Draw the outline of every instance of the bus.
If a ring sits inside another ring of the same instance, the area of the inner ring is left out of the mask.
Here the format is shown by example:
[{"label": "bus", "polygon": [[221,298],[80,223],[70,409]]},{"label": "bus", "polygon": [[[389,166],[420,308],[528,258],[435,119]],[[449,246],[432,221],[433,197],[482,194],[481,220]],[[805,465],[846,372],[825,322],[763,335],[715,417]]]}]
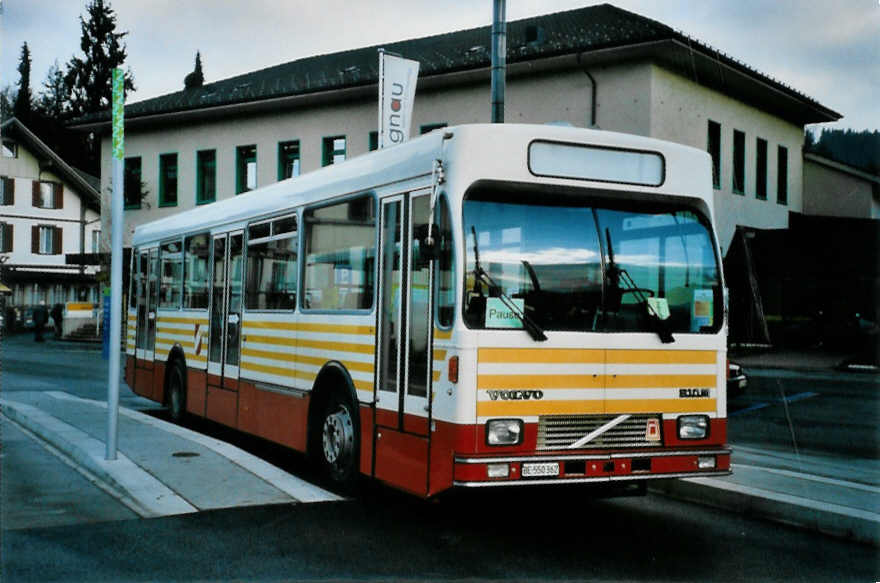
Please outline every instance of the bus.
[{"label": "bus", "polygon": [[456,488],[585,483],[641,487],[650,479],[730,474],[726,430],[726,361],[727,301],[713,219],[711,159],[704,151],[646,137],[552,125],[471,124],[442,128],[404,143],[137,227],[133,235],[132,276],[127,315],[126,381],[135,393],[166,405],[174,421],[186,415],[202,417],[308,454],[328,481],[345,489],[364,475],[423,498]]}]

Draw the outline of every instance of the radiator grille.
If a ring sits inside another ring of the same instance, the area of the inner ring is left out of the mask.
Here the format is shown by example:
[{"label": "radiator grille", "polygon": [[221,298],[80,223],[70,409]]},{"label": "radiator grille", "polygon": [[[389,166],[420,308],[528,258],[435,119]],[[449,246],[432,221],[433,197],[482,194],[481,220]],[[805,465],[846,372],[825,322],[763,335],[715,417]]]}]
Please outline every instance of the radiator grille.
[{"label": "radiator grille", "polygon": [[[564,449],[595,430],[617,418],[620,415],[554,415],[539,417],[537,444],[537,450],[551,450]],[[659,414],[638,414],[630,417],[584,445],[583,449],[655,447],[662,445],[662,441],[648,441],[646,437],[647,421],[652,418],[658,420],[663,417]]]}]

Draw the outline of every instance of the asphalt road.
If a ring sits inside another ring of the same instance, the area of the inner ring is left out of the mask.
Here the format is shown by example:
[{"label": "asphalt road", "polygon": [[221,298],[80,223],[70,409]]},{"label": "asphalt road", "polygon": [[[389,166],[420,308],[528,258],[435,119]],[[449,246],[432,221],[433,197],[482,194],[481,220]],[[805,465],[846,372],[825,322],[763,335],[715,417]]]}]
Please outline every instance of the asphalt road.
[{"label": "asphalt road", "polygon": [[880,451],[880,384],[875,374],[752,370],[749,374],[748,390],[742,395],[730,398],[728,406],[728,435],[730,443],[784,449],[789,451],[807,450],[845,457],[875,459]]},{"label": "asphalt road", "polygon": [[[679,502],[652,494],[639,498],[593,500],[585,488],[469,491],[426,503],[379,486],[367,485],[359,496],[346,502],[242,508],[147,520],[133,519],[116,503],[28,437],[2,423],[3,529],[0,545],[0,581],[125,581],[391,579],[522,579],[753,581],[880,581],[880,566],[876,549],[719,510]],[[813,379],[815,386],[782,376],[754,382],[747,396],[731,401],[731,440],[750,439],[785,447],[785,430],[803,443],[810,441],[809,419],[829,419],[823,441],[836,447],[876,439],[876,428],[868,427],[876,398],[860,379]],[[0,344],[0,396],[20,390],[63,390],[87,398],[105,399],[107,368],[98,351],[84,346],[50,342],[36,348],[27,337],[15,337]],[[196,429],[217,434],[306,478],[310,477],[302,457],[204,422],[195,422]],[[868,414],[869,421],[840,428],[842,414],[827,407],[841,405]],[[782,402],[773,401],[781,383],[785,391],[806,387],[819,395]],[[59,481],[87,507],[68,509],[58,499],[66,489],[56,487]],[[151,406],[122,385],[121,402],[130,407]]]}]

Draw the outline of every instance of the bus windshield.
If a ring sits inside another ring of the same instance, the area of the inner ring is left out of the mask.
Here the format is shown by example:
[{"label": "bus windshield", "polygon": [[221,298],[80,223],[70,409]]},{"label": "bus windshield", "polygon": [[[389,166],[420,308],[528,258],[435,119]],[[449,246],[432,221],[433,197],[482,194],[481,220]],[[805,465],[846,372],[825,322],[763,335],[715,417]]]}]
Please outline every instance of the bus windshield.
[{"label": "bus windshield", "polygon": [[463,307],[466,325],[478,329],[525,328],[519,311],[543,330],[655,332],[659,320],[668,333],[715,333],[720,328],[723,312],[720,275],[709,221],[695,208],[685,205],[617,201],[555,192],[506,192],[497,188],[477,188],[469,192],[462,207],[467,258]]}]

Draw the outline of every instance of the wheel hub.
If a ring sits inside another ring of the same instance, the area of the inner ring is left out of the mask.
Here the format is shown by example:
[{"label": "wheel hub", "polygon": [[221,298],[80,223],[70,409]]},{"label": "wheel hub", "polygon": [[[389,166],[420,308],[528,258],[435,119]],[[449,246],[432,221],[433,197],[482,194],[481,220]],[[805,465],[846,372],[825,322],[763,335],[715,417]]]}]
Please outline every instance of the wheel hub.
[{"label": "wheel hub", "polygon": [[336,464],[351,454],[354,440],[354,431],[351,417],[346,409],[340,405],[338,410],[326,417],[323,428],[322,442],[325,459],[329,464]]}]

